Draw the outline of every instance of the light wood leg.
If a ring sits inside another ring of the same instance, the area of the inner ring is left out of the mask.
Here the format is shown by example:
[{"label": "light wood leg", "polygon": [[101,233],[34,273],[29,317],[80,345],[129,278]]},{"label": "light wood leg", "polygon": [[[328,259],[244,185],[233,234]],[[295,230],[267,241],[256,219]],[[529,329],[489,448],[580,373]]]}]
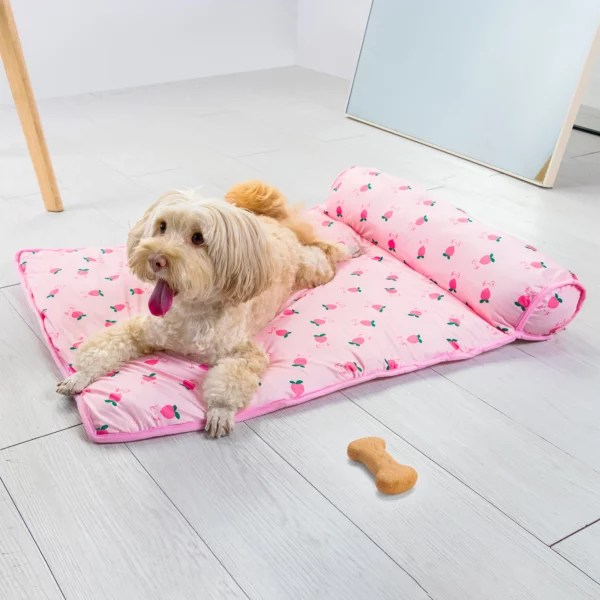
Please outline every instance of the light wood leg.
[{"label": "light wood leg", "polygon": [[64,210],[47,146],[40,118],[27,69],[11,5],[9,0],[0,0],[0,55],[2,59],[18,114],[38,181],[45,207],[49,211],[58,212]]}]

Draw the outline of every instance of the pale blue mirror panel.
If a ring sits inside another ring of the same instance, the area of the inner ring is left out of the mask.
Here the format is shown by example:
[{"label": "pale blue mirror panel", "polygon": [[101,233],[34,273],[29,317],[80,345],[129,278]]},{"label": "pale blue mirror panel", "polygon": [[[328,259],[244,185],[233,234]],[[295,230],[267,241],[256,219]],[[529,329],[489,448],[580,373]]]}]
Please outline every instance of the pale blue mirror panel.
[{"label": "pale blue mirror panel", "polygon": [[457,2],[442,0],[374,0],[347,108],[348,115],[534,181],[552,156],[600,24],[600,0],[461,0]]}]

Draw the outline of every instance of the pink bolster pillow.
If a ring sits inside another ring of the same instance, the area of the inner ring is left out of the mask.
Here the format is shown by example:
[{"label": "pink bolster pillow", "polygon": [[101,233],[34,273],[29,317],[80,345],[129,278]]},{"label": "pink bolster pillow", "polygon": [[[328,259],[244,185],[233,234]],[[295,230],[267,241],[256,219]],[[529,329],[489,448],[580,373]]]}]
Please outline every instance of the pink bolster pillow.
[{"label": "pink bolster pillow", "polygon": [[573,273],[518,238],[483,223],[448,202],[430,198],[427,192],[403,180],[381,172],[374,168],[350,167],[335,179],[326,202],[326,210],[329,216],[350,226],[360,235],[401,260],[407,265],[461,300],[473,311],[495,327],[505,332],[515,332],[518,338],[533,340],[544,339],[567,325],[578,312],[585,298],[585,290]]}]

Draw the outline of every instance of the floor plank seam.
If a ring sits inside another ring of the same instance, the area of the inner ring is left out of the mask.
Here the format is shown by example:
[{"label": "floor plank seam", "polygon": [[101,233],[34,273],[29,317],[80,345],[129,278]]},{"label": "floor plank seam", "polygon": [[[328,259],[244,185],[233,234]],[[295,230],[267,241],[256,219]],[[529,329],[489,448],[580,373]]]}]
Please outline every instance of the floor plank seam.
[{"label": "floor plank seam", "polygon": [[549,546],[549,548],[569,564],[582,573],[586,576],[593,582],[599,586],[600,586],[600,580],[595,579],[581,568],[563,555],[555,548],[553,546]]},{"label": "floor plank seam", "polygon": [[129,175],[117,168],[107,162],[100,157],[96,155],[95,159],[100,163],[110,170],[126,178],[140,187],[140,189],[144,191],[149,191],[144,187],[139,182],[135,181],[135,177],[139,177],[148,175],[152,175],[172,171],[182,167],[175,167],[167,169],[161,169],[154,171],[154,170],[133,175]]},{"label": "floor plank seam", "polygon": [[[13,309],[20,319],[36,337],[42,344],[47,355],[51,354],[50,353],[47,344],[39,327],[33,327],[23,316],[12,304],[6,294],[3,294],[2,289],[19,286],[22,285],[19,283],[7,286],[4,286],[4,288],[0,288],[0,293],[5,297],[9,304]],[[49,365],[54,363],[49,355]],[[26,308],[29,310],[29,307]]]},{"label": "floor plank seam", "polygon": [[344,141],[358,138],[362,138],[366,137],[367,133],[361,133],[359,134],[351,135],[338,138],[335,138],[327,140],[321,140],[320,138],[311,136],[311,138],[317,141],[327,144],[331,143]]},{"label": "floor plank seam", "polygon": [[[464,486],[471,491],[496,510],[502,514],[534,539],[550,549],[553,550],[552,546],[557,543],[549,544],[545,542],[524,527],[514,519],[503,511],[484,496],[472,488],[458,477],[423,452],[416,446],[393,430],[389,426],[345,395],[342,389],[341,394],[371,417],[377,421],[383,426],[410,446]],[[574,567],[592,581],[596,584],[600,585],[600,583],[595,580],[588,574],[579,567],[557,552],[556,552],[562,559]]]},{"label": "floor plank seam", "polygon": [[595,520],[570,533],[557,541],[549,545],[552,547],[566,540],[580,532],[595,524],[600,522],[600,518],[599,518]]},{"label": "floor plank seam", "polygon": [[[278,148],[280,147],[270,150],[264,150],[256,152],[246,153],[233,156],[225,155],[231,158],[235,159],[237,160],[256,156],[266,154],[281,152],[282,148]],[[243,163],[244,165],[243,161],[239,161]]]},{"label": "floor plank seam", "polygon": [[[148,175],[152,175],[166,173],[170,172],[175,171],[182,167],[172,167],[174,168],[165,169],[154,171],[145,172],[130,176],[124,175],[130,179],[134,181],[138,177],[143,177]],[[110,167],[116,170],[118,170],[113,167]],[[135,182],[137,183],[139,184],[139,182]]]},{"label": "floor plank seam", "polygon": [[347,395],[341,389],[341,394],[343,395],[351,402],[360,409],[414,449],[460,483],[484,500],[484,501],[504,515],[514,523],[542,544],[547,545],[548,544],[521,525],[511,517],[474,489],[445,467],[429,456],[422,450],[416,446],[412,442],[401,435],[380,419],[374,415]]},{"label": "floor plank seam", "polygon": [[[16,200],[25,200],[30,197],[37,202],[40,197],[40,192],[32,192],[25,194],[11,195],[3,198],[3,200],[7,200],[11,201]],[[70,191],[70,188],[60,185],[60,191],[62,192],[66,191]],[[55,214],[60,214],[59,212]]]},{"label": "floor plank seam", "polygon": [[238,164],[238,166],[251,169],[257,173],[263,175],[267,178],[269,174],[265,172],[263,168],[260,168],[253,166],[248,165],[242,161],[240,157],[228,157],[230,158]]},{"label": "floor plank seam", "polygon": [[[106,218],[113,222],[117,226],[123,226],[123,222],[112,216],[113,213],[109,211],[108,213],[103,212],[99,206],[95,203],[89,206],[90,209],[97,213],[97,214]],[[128,230],[131,229],[131,224],[128,223]]]},{"label": "floor plank seam", "polygon": [[587,153],[581,154],[580,154],[573,156],[567,158],[570,160],[575,160],[581,157],[588,156],[595,154],[600,154],[600,151],[598,150],[590,152]]},{"label": "floor plank seam", "polygon": [[8,496],[28,533],[31,538],[50,573],[50,574],[56,585],[62,597],[66,600],[66,597],[64,592],[52,569],[40,547],[36,539],[33,535],[16,502],[10,492],[7,486],[0,476],[0,485],[2,485],[6,491],[7,496]]},{"label": "floor plank seam", "polygon": [[418,587],[432,600],[435,600],[431,595],[415,577],[409,572],[390,555],[363,529],[359,526],[322,492],[293,465],[271,445],[251,426],[249,420],[244,423],[250,430],[292,469],[304,480],[322,497],[354,526],[370,541],[378,548],[409,577],[413,580]]},{"label": "floor plank seam", "polygon": [[25,440],[0,448],[0,453],[7,450],[41,439],[54,435],[67,430],[82,426],[81,422],[69,426],[32,438]]},{"label": "floor plank seam", "polygon": [[165,497],[174,508],[184,521],[202,542],[232,580],[248,600],[252,599],[233,575],[227,568],[220,558],[216,554],[208,543],[200,534],[196,528],[191,523],[184,514],[147,469],[137,456],[131,449],[129,444],[125,443],[124,445],[136,461]]},{"label": "floor plank seam", "polygon": [[584,463],[578,458],[574,456],[565,450],[544,437],[537,432],[530,429],[525,425],[499,409],[471,391],[445,376],[442,372],[438,371],[435,367],[428,367],[433,371],[465,392],[469,394],[486,405],[528,432],[537,437],[567,456],[597,473],[600,474],[600,470],[591,465]]},{"label": "floor plank seam", "polygon": [[[47,351],[47,347],[44,341],[40,331],[36,331],[19,312],[11,303],[8,297],[4,294],[3,294],[9,304],[14,311],[18,316],[19,318],[36,337],[44,344],[44,347]],[[22,284],[18,283],[14,284],[0,288],[0,293],[2,293],[2,289],[6,289],[6,288],[19,286]]]},{"label": "floor plank seam", "polygon": [[[523,353],[529,357],[539,362],[545,366],[552,369],[556,372],[562,375],[569,376],[573,373],[563,371],[553,363],[542,360],[533,354],[527,351],[528,344],[514,344],[513,348]],[[552,343],[553,340],[547,340],[539,343]],[[581,359],[579,359],[582,364],[589,366],[586,362]]]}]

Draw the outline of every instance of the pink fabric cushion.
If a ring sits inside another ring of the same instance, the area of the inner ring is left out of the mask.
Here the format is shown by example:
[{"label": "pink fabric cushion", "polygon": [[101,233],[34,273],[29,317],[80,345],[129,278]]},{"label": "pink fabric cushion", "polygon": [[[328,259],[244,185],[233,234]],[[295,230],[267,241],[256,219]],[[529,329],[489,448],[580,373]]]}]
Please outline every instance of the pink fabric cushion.
[{"label": "pink fabric cushion", "polygon": [[565,326],[574,316],[584,298],[584,290],[574,274],[521,240],[478,221],[450,203],[431,199],[426,192],[404,181],[371,168],[351,167],[337,176],[326,202],[326,209],[330,216],[352,227],[358,234],[394,255],[406,265],[430,279],[446,291],[453,294],[489,323],[504,331],[516,331],[518,337],[524,339],[544,339]]},{"label": "pink fabric cushion", "polygon": [[[584,298],[584,289],[571,273],[517,239],[482,224],[451,205],[432,200],[414,186],[373,169],[354,167],[337,176],[325,205],[306,214],[323,238],[360,244],[365,254],[340,265],[335,279],[327,285],[297,294],[257,339],[268,351],[271,363],[250,406],[236,417],[240,421],[296,404],[372,378],[406,373],[443,361],[465,359],[521,338],[541,340],[563,327],[575,316]],[[149,287],[136,280],[127,269],[125,248],[86,249],[72,250],[23,250],[16,255],[24,285],[55,360],[65,375],[71,371],[78,345],[99,330],[147,310]],[[183,357],[160,353],[131,362],[97,381],[76,398],[88,436],[96,442],[120,442],[201,429],[205,421],[201,384],[208,368]]]}]

